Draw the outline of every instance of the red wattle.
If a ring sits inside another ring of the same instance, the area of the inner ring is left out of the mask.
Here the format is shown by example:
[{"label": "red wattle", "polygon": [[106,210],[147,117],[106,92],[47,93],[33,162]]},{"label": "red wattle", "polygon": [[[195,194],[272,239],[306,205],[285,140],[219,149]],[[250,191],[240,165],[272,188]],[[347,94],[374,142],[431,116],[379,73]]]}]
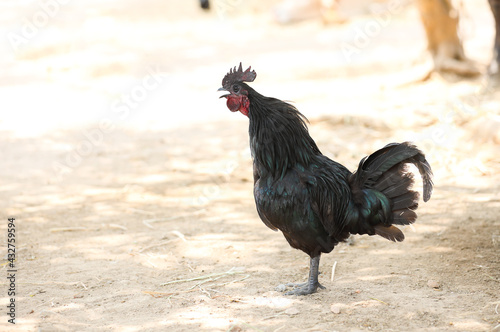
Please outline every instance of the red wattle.
[{"label": "red wattle", "polygon": [[228,97],[227,100],[227,106],[230,111],[234,112],[239,110],[241,104],[239,99],[237,98],[232,97]]},{"label": "red wattle", "polygon": [[227,100],[226,104],[229,110],[233,112],[239,111],[243,114],[247,116],[248,116],[250,103],[248,98],[245,96],[237,96],[229,95],[231,96],[227,96]]}]

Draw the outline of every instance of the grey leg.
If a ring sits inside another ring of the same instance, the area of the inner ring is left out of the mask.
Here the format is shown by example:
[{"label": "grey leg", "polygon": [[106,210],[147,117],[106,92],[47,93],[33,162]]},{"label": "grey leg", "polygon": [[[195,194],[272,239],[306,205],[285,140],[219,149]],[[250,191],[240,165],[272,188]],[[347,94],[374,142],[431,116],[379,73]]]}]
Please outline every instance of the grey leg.
[{"label": "grey leg", "polygon": [[310,259],[310,271],[308,281],[304,283],[296,284],[287,284],[287,286],[291,286],[295,287],[295,289],[284,294],[287,295],[305,295],[310,294],[316,292],[318,288],[324,289],[325,287],[320,284],[318,280],[319,268],[320,255],[317,256]]}]

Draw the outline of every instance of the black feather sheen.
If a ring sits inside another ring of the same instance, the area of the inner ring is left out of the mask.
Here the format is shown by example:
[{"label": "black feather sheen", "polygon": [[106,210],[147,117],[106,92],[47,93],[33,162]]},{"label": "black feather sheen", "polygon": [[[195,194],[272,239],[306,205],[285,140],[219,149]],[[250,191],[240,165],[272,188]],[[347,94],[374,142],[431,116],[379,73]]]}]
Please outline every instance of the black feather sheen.
[{"label": "black feather sheen", "polygon": [[261,164],[272,174],[275,179],[283,178],[287,170],[297,164],[302,165],[309,165],[314,157],[322,154],[313,139],[309,135],[306,123],[307,119],[292,105],[277,99],[263,96],[245,84],[245,88],[249,91],[248,97],[250,102],[250,110],[249,114],[250,122],[249,132],[250,136],[250,145],[253,158]]},{"label": "black feather sheen", "polygon": [[392,143],[375,152],[361,161],[357,171],[353,174],[347,168],[323,155],[309,134],[307,126],[307,119],[292,105],[277,99],[261,95],[245,83],[238,83],[247,94],[249,105],[249,126],[250,146],[254,164],[254,195],[258,213],[263,222],[273,230],[280,229],[291,246],[301,250],[314,257],[323,252],[330,252],[336,244],[346,239],[351,234],[379,235],[392,241],[403,241],[404,234],[392,224],[407,225],[415,222],[417,216],[414,211],[418,206],[419,192],[410,190],[415,180],[404,164],[412,163],[417,167],[423,179],[424,187],[424,200],[428,200],[432,192],[432,171],[423,153],[410,143]]}]

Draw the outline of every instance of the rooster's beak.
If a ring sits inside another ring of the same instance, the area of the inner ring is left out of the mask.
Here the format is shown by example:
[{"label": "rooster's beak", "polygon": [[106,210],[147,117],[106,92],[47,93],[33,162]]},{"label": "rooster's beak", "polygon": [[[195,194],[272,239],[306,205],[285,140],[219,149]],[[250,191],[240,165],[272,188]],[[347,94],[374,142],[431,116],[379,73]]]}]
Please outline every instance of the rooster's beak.
[{"label": "rooster's beak", "polygon": [[[228,90],[223,87],[221,87],[216,91],[226,91]],[[220,98],[224,98],[222,97],[228,98],[226,97],[230,95],[231,94],[226,94],[219,97]]]}]

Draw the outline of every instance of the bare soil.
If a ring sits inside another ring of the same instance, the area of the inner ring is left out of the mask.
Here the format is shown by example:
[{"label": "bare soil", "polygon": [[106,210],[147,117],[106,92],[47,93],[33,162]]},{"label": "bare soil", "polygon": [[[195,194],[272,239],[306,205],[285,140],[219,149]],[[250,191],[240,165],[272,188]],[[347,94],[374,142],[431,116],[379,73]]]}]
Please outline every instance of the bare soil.
[{"label": "bare soil", "polygon": [[[464,81],[458,78],[434,76],[424,83],[417,80],[427,74],[428,62],[415,56],[408,60],[408,47],[415,43],[423,53],[426,45],[418,28],[417,13],[408,6],[391,23],[401,31],[388,30],[365,51],[367,56],[357,64],[335,63],[322,40],[336,37],[353,26],[324,27],[314,21],[287,27],[275,26],[265,14],[252,9],[253,16],[238,14],[224,20],[213,13],[206,16],[187,4],[180,18],[164,21],[151,10],[135,8],[132,2],[123,1],[120,11],[93,3],[97,9],[87,11],[87,21],[112,18],[130,33],[137,27],[140,36],[105,37],[89,45],[113,43],[116,57],[127,47],[120,38],[137,47],[144,35],[145,58],[135,58],[134,69],[122,68],[123,59],[106,58],[103,63],[89,62],[63,68],[71,38],[59,40],[51,50],[43,41],[15,54],[0,89],[14,95],[20,91],[37,96],[38,84],[49,86],[48,95],[65,85],[83,99],[73,101],[76,108],[88,98],[105,95],[105,109],[117,98],[110,85],[127,77],[141,82],[147,66],[158,64],[171,75],[165,90],[155,90],[154,103],[140,106],[141,111],[126,121],[113,119],[115,127],[105,129],[94,119],[87,124],[56,124],[81,115],[50,99],[32,101],[46,103],[29,117],[4,116],[0,144],[1,162],[0,181],[1,241],[6,259],[7,218],[16,217],[16,326],[9,324],[5,312],[9,300],[5,278],[0,285],[0,329],[7,331],[405,331],[498,331],[500,322],[500,148],[498,111],[500,90],[485,83],[485,77]],[[435,189],[431,201],[420,204],[417,224],[405,228],[406,240],[396,244],[377,237],[355,237],[321,258],[320,281],[327,288],[305,297],[286,296],[274,289],[282,283],[304,281],[308,272],[308,256],[290,248],[280,233],[269,230],[257,217],[252,194],[253,182],[247,132],[247,118],[229,112],[214,90],[236,58],[250,62],[259,74],[254,85],[261,93],[293,101],[311,120],[310,131],[324,153],[354,170],[361,158],[392,141],[412,140],[426,152],[435,174]],[[256,47],[245,53],[241,45],[232,46],[224,35],[210,36],[206,46],[200,45],[204,27],[253,41]],[[26,76],[36,81],[20,81],[13,87],[4,82],[28,65],[45,67]],[[380,49],[402,44],[400,55],[387,58],[378,54]],[[55,25],[61,27],[79,25],[61,13]],[[486,55],[490,46],[487,40],[473,41],[476,46]],[[30,127],[47,126],[50,130],[30,133],[23,125]],[[286,66],[276,59],[289,55],[293,59]],[[486,67],[487,55],[474,57]],[[404,33],[415,33],[416,39],[409,41]],[[76,3],[60,10],[78,10]],[[147,25],[152,16],[160,26]],[[98,120],[110,115],[104,111],[96,116]],[[304,53],[300,40],[311,48]],[[471,17],[483,17],[479,8]],[[132,85],[117,91],[134,91]],[[21,106],[29,102],[18,96]],[[84,52],[74,45],[74,54]],[[6,275],[8,261],[1,266]],[[161,30],[158,36],[146,33]],[[173,55],[164,61],[161,54]],[[299,61],[313,55],[309,62]]]}]

